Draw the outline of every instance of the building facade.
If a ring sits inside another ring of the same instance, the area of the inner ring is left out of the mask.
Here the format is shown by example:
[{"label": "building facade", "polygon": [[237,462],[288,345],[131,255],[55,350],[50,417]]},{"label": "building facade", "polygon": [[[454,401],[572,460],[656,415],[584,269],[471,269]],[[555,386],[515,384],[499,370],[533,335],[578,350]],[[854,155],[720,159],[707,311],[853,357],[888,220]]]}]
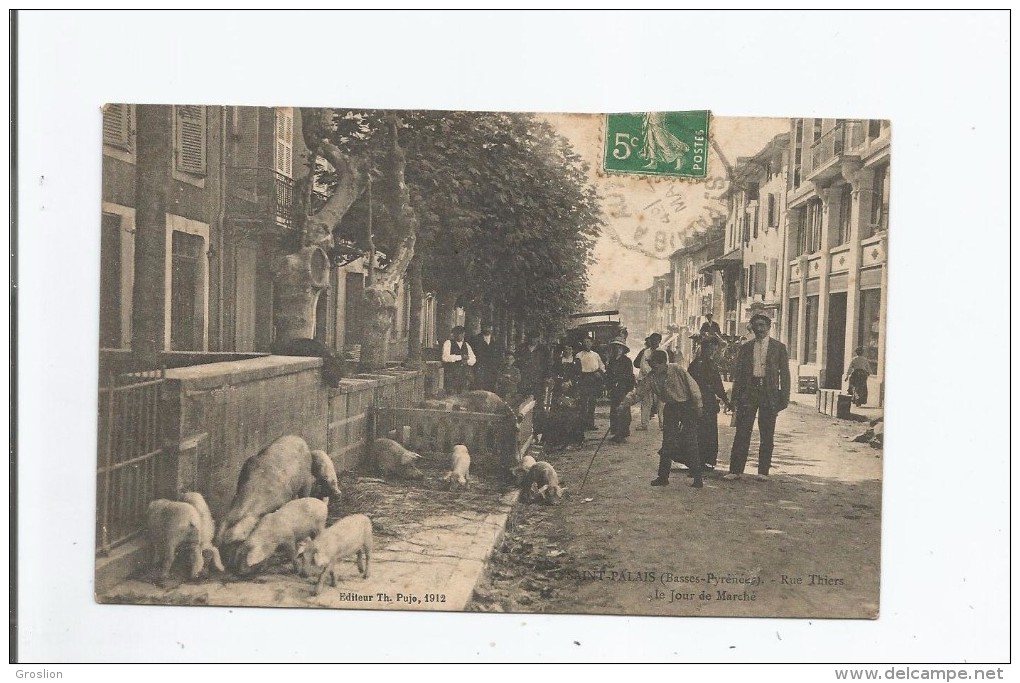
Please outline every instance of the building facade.
[{"label": "building facade", "polygon": [[884,390],[890,139],[888,120],[795,119],[791,121],[788,185],[789,226],[787,235],[786,292],[784,299],[787,310],[782,332],[790,350],[791,362],[799,377],[815,377],[821,388],[839,388],[856,346],[863,347],[873,366],[868,388],[870,405],[881,405]]},{"label": "building facade", "polygon": [[[365,280],[363,258],[341,266],[334,253],[302,247],[301,229],[306,205],[297,188],[316,162],[302,143],[300,110],[284,107],[225,107],[112,104],[104,108],[101,267],[100,348],[157,352],[270,352],[286,324],[289,309],[306,308],[306,335],[341,353],[361,343],[358,309]],[[405,284],[399,287],[390,347],[394,360],[406,357],[411,302]],[[427,345],[435,334],[433,297],[427,297],[422,309],[423,342]],[[285,272],[293,264],[303,281],[291,282]]]},{"label": "building facade", "polygon": [[693,342],[690,337],[699,332],[702,324],[707,320],[707,314],[712,313],[717,323],[723,316],[722,279],[717,272],[708,266],[723,253],[723,240],[718,230],[710,230],[708,234],[695,239],[692,244],[677,250],[670,257],[671,275],[673,279],[674,305],[676,313],[674,322],[677,332],[677,349],[689,360],[693,355]]}]

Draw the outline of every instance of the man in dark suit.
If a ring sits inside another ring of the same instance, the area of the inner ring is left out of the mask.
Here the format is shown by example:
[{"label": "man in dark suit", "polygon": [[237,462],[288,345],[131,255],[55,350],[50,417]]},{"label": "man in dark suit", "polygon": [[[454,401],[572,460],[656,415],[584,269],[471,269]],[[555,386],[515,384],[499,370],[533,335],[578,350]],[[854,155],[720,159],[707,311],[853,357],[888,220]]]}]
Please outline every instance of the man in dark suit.
[{"label": "man in dark suit", "polygon": [[495,393],[497,376],[499,372],[499,361],[493,333],[493,327],[489,322],[481,325],[481,332],[470,340],[470,344],[477,360],[474,369],[475,375],[474,388]]},{"label": "man in dark suit", "polygon": [[717,338],[721,338],[721,329],[718,323],[713,320],[713,313],[710,312],[706,313],[706,320],[702,325],[699,331],[702,336],[714,336]]},{"label": "man in dark suit", "polygon": [[525,335],[525,343],[517,347],[516,360],[521,375],[520,390],[522,396],[532,395],[539,403],[543,403],[545,381],[549,372],[549,350],[540,343],[540,335],[535,332],[530,332]]},{"label": "man in dark suit", "polygon": [[755,337],[739,349],[734,369],[731,399],[736,409],[736,432],[731,452],[729,472],[723,479],[738,479],[743,473],[748,455],[752,430],[756,415],[760,434],[760,447],[757,478],[764,479],[769,473],[774,445],[774,429],[778,414],[788,406],[791,392],[788,352],[784,344],[768,336],[772,320],[763,313],[756,313],[751,317],[750,324]]}]

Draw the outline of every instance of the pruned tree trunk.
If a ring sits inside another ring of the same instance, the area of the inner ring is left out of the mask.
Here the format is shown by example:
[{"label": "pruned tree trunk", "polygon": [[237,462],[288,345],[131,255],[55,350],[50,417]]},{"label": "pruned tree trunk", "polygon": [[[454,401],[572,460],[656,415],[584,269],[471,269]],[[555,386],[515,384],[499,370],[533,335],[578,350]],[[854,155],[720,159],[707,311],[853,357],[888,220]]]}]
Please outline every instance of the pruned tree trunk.
[{"label": "pruned tree trunk", "polygon": [[[274,326],[276,330],[276,345],[282,347],[293,339],[313,337],[316,326],[315,300],[328,285],[330,264],[328,255],[333,245],[333,230],[368,185],[368,173],[361,161],[350,158],[326,138],[334,115],[332,109],[303,109],[302,114],[302,128],[305,144],[312,154],[324,156],[337,171],[338,183],[334,191],[320,210],[304,222],[303,242],[294,253],[279,256],[274,265],[274,282],[279,304],[274,309]],[[314,156],[310,163],[314,169]]]},{"label": "pruned tree trunk", "polygon": [[416,254],[409,265],[408,272],[409,280],[408,294],[410,298],[410,310],[408,322],[408,356],[405,364],[409,367],[418,368],[422,363],[422,309],[424,302],[424,297],[422,279],[422,265],[421,254]]},{"label": "pruned tree trunk", "polygon": [[387,157],[383,197],[393,221],[394,232],[399,240],[394,254],[388,254],[389,264],[384,272],[377,272],[363,294],[363,313],[365,317],[365,333],[362,346],[360,367],[364,371],[378,370],[386,367],[389,340],[396,309],[396,289],[405,274],[414,254],[418,223],[416,215],[411,204],[409,191],[405,181],[406,156],[399,144],[398,134],[399,122],[395,112],[389,116],[390,142]]}]

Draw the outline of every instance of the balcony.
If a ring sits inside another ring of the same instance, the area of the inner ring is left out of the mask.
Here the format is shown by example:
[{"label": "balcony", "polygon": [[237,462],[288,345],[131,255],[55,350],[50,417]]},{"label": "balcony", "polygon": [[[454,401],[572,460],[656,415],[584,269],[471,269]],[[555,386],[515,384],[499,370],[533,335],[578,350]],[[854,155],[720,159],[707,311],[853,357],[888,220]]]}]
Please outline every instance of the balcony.
[{"label": "balcony", "polygon": [[860,120],[842,120],[818,139],[810,148],[804,162],[804,179],[816,181],[827,181],[840,173],[841,161],[860,160],[860,151],[867,141],[868,122]]},{"label": "balcony", "polygon": [[227,212],[230,218],[237,222],[250,222],[271,230],[275,228],[289,231],[295,227],[296,211],[295,181],[271,168],[243,167],[228,167],[227,172]]}]

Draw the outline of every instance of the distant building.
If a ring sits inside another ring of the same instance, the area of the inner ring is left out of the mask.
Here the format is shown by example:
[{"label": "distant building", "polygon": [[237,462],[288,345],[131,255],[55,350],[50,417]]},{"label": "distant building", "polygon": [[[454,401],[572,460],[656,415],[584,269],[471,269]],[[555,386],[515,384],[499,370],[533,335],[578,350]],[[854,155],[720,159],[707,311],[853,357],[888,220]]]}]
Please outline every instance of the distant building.
[{"label": "distant building", "polygon": [[727,253],[734,255],[729,272],[735,296],[725,314],[726,322],[724,331],[730,334],[743,335],[754,310],[764,310],[773,320],[772,336],[780,339],[783,326],[784,265],[786,261],[786,221],[787,177],[789,134],[781,134],[772,139],[765,147],[753,156],[739,159],[734,170],[734,180],[730,198],[730,209],[726,229]]},{"label": "distant building", "polygon": [[650,304],[648,290],[624,290],[620,292],[618,303],[616,307],[619,311],[621,324],[628,329],[630,339],[642,339],[653,331],[650,316]]},{"label": "distant building", "polygon": [[677,330],[677,348],[689,361],[693,354],[693,343],[690,337],[699,332],[702,324],[707,320],[706,315],[711,312],[718,323],[723,317],[722,279],[711,264],[723,253],[723,240],[720,230],[710,229],[707,234],[694,239],[691,244],[675,251],[670,257],[673,284],[675,315],[673,322]]}]

